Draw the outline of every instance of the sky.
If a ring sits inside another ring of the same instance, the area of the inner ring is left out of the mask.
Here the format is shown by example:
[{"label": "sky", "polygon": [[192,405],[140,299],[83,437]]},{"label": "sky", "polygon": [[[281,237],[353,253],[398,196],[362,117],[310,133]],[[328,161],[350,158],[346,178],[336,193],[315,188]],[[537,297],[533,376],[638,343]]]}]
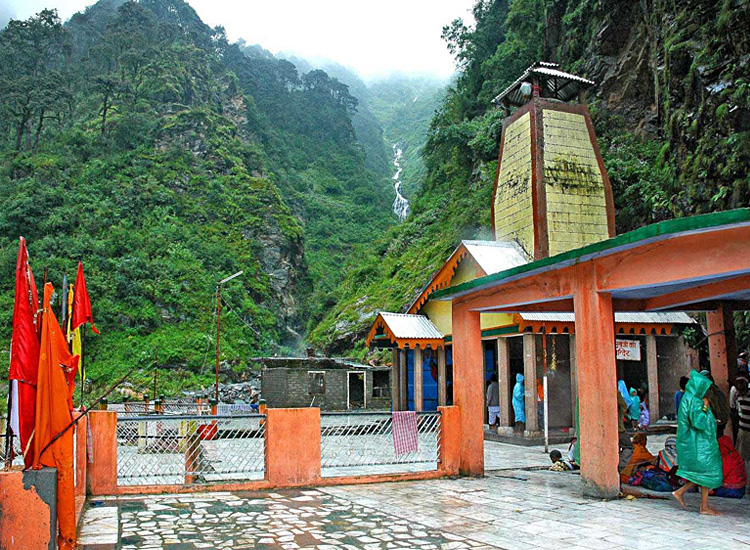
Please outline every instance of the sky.
[{"label": "sky", "polygon": [[[249,44],[259,44],[273,53],[282,52],[310,58],[326,58],[355,69],[366,80],[396,72],[428,74],[444,77],[450,76],[454,70],[453,61],[440,35],[443,26],[460,17],[469,22],[471,18],[470,9],[476,0],[382,0],[376,1],[349,0],[188,0],[207,25],[224,25],[231,42],[243,38]],[[8,18],[25,19],[46,7],[57,8],[63,21],[94,2],[90,0],[0,0],[0,25],[4,26]]]}]

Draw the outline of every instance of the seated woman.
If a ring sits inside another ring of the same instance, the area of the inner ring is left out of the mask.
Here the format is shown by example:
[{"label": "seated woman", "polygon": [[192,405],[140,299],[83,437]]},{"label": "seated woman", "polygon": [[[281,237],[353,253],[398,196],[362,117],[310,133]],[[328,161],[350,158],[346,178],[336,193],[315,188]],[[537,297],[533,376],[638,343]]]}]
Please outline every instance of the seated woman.
[{"label": "seated woman", "polygon": [[723,479],[722,486],[716,489],[712,492],[715,496],[740,499],[744,497],[747,478],[744,461],[741,455],[734,447],[730,437],[725,435],[718,438],[718,441],[722,459],[723,471]]},{"label": "seated woman", "polygon": [[627,484],[630,479],[638,468],[655,464],[656,460],[654,456],[647,450],[647,439],[646,435],[642,433],[638,433],[632,438],[633,446],[633,454],[626,466],[620,473],[622,483]]}]

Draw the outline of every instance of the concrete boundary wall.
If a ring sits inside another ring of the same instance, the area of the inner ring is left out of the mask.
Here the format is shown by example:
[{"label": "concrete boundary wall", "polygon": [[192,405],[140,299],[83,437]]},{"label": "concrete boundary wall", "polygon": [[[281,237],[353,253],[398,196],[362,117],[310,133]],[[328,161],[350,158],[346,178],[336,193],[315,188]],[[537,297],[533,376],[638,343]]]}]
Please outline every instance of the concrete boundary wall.
[{"label": "concrete boundary wall", "polygon": [[[27,470],[13,469],[0,472],[0,550],[40,550],[57,548],[57,471],[53,468],[43,468],[39,470]],[[87,461],[87,418],[81,418],[76,425],[74,437],[75,453],[75,490],[76,518],[80,520],[86,497]]]},{"label": "concrete boundary wall", "polygon": [[438,435],[440,451],[437,469],[432,471],[323,478],[321,474],[321,449],[320,408],[282,409],[268,409],[266,413],[265,478],[259,481],[214,483],[195,485],[155,485],[117,486],[117,416],[115,412],[101,411],[91,413],[91,429],[94,447],[93,463],[88,465],[88,494],[93,496],[179,493],[275,489],[296,487],[378,483],[382,482],[431,479],[458,475],[461,437],[460,412],[458,406],[438,407],[442,415],[441,430]]}]

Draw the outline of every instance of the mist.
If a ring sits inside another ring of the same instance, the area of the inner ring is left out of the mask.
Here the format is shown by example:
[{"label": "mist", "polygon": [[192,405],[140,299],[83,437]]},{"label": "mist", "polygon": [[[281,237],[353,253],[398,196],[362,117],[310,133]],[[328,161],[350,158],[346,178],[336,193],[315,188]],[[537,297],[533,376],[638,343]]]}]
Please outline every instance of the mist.
[{"label": "mist", "polygon": [[0,0],[0,29],[4,28],[10,20],[16,17],[14,9],[10,5],[9,3],[4,0]]},{"label": "mist", "polygon": [[[187,0],[203,20],[212,27],[222,25],[231,41],[243,39],[249,44],[258,44],[272,53],[288,52],[303,58],[321,58],[330,59],[355,70],[366,80],[387,76],[394,72],[449,77],[454,71],[454,63],[441,36],[442,27],[457,18],[471,19],[470,9],[476,0],[382,0],[377,3],[352,2],[348,0],[306,0],[238,2],[234,0]],[[56,8],[63,21],[95,2],[88,0],[0,0],[0,24],[11,15],[25,19],[45,8]]]}]

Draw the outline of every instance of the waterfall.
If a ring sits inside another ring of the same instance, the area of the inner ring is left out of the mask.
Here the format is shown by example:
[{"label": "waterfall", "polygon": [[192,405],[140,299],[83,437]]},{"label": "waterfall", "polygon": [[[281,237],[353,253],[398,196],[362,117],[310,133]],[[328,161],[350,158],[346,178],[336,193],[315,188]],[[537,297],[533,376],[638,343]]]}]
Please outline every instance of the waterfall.
[{"label": "waterfall", "polygon": [[400,221],[404,221],[408,216],[410,209],[409,201],[401,194],[402,184],[400,177],[402,170],[400,162],[403,152],[401,148],[397,144],[393,144],[394,158],[393,164],[396,168],[396,172],[392,178],[394,181],[394,188],[396,193],[396,197],[393,204],[393,211]]}]

